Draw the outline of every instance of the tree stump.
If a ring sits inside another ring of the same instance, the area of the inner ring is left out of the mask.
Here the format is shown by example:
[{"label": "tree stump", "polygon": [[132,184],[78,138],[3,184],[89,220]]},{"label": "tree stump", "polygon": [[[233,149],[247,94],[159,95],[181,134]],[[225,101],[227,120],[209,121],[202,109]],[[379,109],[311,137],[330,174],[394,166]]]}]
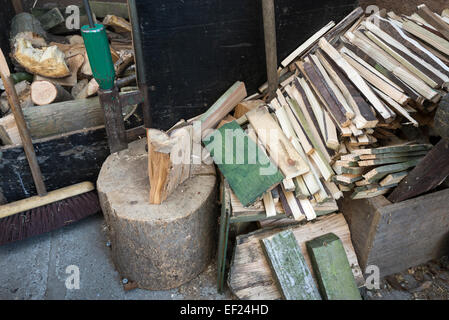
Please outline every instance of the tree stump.
[{"label": "tree stump", "polygon": [[216,248],[215,242],[218,217],[216,178],[213,166],[205,166],[204,170],[194,170],[200,173],[192,177],[179,186],[177,190],[161,205],[150,205],[148,199],[148,194],[150,187],[148,180],[148,157],[145,148],[145,138],[130,144],[128,149],[109,156],[102,167],[97,183],[101,206],[108,226],[108,234],[112,249],[112,258],[116,268],[121,276],[137,283],[140,288],[152,290],[166,290],[178,287],[194,278],[203,271],[210,261]]}]

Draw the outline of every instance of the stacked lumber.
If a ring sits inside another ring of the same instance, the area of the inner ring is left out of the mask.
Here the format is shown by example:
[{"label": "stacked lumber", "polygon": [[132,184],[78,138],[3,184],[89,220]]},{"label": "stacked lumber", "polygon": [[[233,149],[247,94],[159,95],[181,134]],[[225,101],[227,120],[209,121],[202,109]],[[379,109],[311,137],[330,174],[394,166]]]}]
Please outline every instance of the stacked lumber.
[{"label": "stacked lumber", "polygon": [[337,174],[333,178],[335,183],[342,187],[346,191],[352,191],[351,199],[360,199],[373,197],[386,194],[397,186],[402,180],[406,178],[411,169],[415,167],[426,155],[433,146],[428,144],[403,144],[383,147],[362,149],[356,149],[351,153],[343,156],[335,163],[333,167]]},{"label": "stacked lumber", "polygon": [[[414,17],[380,13],[365,17],[362,8],[357,8],[339,23],[331,22],[302,44],[282,61],[278,70],[279,84],[276,97],[264,106],[260,106],[260,99],[268,94],[268,87],[266,83],[259,87],[260,92],[251,96],[245,100],[246,109],[240,108],[233,116],[239,119],[244,113],[255,132],[255,136],[272,159],[286,157],[276,162],[285,178],[281,185],[281,200],[286,213],[298,220],[302,218],[312,219],[317,216],[311,212],[327,201],[340,199],[345,191],[351,191],[354,199],[365,198],[388,193],[394,189],[413,167],[417,165],[431,147],[420,134],[424,132],[420,128],[432,122],[433,112],[448,89],[449,71],[446,46],[449,27],[448,19],[431,12],[425,5],[420,5]],[[283,147],[281,142],[276,147],[263,139],[261,128],[278,129],[290,143]],[[283,168],[290,160],[298,165]],[[407,132],[414,132],[416,140],[407,136]],[[304,163],[309,170],[300,170],[299,165]],[[269,204],[269,195],[263,199]]]},{"label": "stacked lumber", "polygon": [[[33,8],[32,13],[23,12],[15,16],[11,22],[10,43],[11,51],[10,55],[15,69],[13,76],[17,90],[21,95],[20,99],[24,108],[31,106],[42,106],[74,100],[84,101],[84,99],[96,96],[100,87],[93,76],[83,39],[79,34],[79,29],[67,29],[65,8],[55,8],[49,9]],[[117,10],[113,8],[109,11],[97,3],[95,7],[107,29],[107,33],[111,43],[111,51],[117,78],[117,84],[123,92],[135,89],[136,81],[136,76],[131,33],[131,24],[123,14],[126,4],[121,4]],[[9,120],[0,121],[0,130],[3,134],[0,143],[6,145],[17,141],[11,136],[5,135],[5,131],[15,131],[14,125]],[[0,118],[12,115],[7,100],[3,95],[0,99]],[[87,18],[82,7],[81,26],[87,24]],[[111,14],[103,15],[102,11],[107,11]],[[67,113],[72,112],[67,104]]]}]

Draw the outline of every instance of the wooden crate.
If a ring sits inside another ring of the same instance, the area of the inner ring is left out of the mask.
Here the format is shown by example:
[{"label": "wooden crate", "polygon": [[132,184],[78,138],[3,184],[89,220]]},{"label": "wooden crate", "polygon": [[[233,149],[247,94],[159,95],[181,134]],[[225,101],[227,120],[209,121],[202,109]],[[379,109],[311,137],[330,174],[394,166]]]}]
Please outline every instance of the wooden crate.
[{"label": "wooden crate", "polygon": [[379,266],[381,277],[396,273],[439,257],[449,254],[449,189],[441,191],[426,195],[413,199],[394,204],[390,203],[385,197],[381,196],[369,199],[351,200],[348,196],[341,202],[340,207],[347,220],[351,232],[352,240],[362,270],[371,265]]}]

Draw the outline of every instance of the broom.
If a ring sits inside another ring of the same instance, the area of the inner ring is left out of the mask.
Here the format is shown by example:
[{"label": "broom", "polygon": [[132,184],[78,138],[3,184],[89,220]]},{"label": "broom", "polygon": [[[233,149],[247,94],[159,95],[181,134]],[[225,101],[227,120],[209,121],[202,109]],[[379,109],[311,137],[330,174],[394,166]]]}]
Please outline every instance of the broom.
[{"label": "broom", "polygon": [[0,245],[34,236],[57,229],[100,211],[99,199],[94,186],[91,182],[85,182],[60,189],[47,193],[46,188],[37,159],[29,131],[26,124],[14,84],[10,76],[10,72],[3,53],[0,48],[0,75],[4,85],[10,107],[13,112],[26,156],[38,195],[25,199],[0,206]]}]

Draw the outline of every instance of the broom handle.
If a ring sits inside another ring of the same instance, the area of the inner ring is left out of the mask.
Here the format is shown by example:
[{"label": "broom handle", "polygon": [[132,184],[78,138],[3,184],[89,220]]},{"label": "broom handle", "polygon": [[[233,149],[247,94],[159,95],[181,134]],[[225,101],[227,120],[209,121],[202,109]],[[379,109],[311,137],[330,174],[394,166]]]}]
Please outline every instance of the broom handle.
[{"label": "broom handle", "polygon": [[15,89],[14,83],[11,78],[9,68],[8,66],[2,50],[0,48],[0,73],[7,95],[10,106],[14,115],[15,120],[22,142],[23,146],[33,178],[37,192],[39,196],[45,196],[47,193],[46,188],[32,142],[31,136],[25,121],[20,102]]}]

